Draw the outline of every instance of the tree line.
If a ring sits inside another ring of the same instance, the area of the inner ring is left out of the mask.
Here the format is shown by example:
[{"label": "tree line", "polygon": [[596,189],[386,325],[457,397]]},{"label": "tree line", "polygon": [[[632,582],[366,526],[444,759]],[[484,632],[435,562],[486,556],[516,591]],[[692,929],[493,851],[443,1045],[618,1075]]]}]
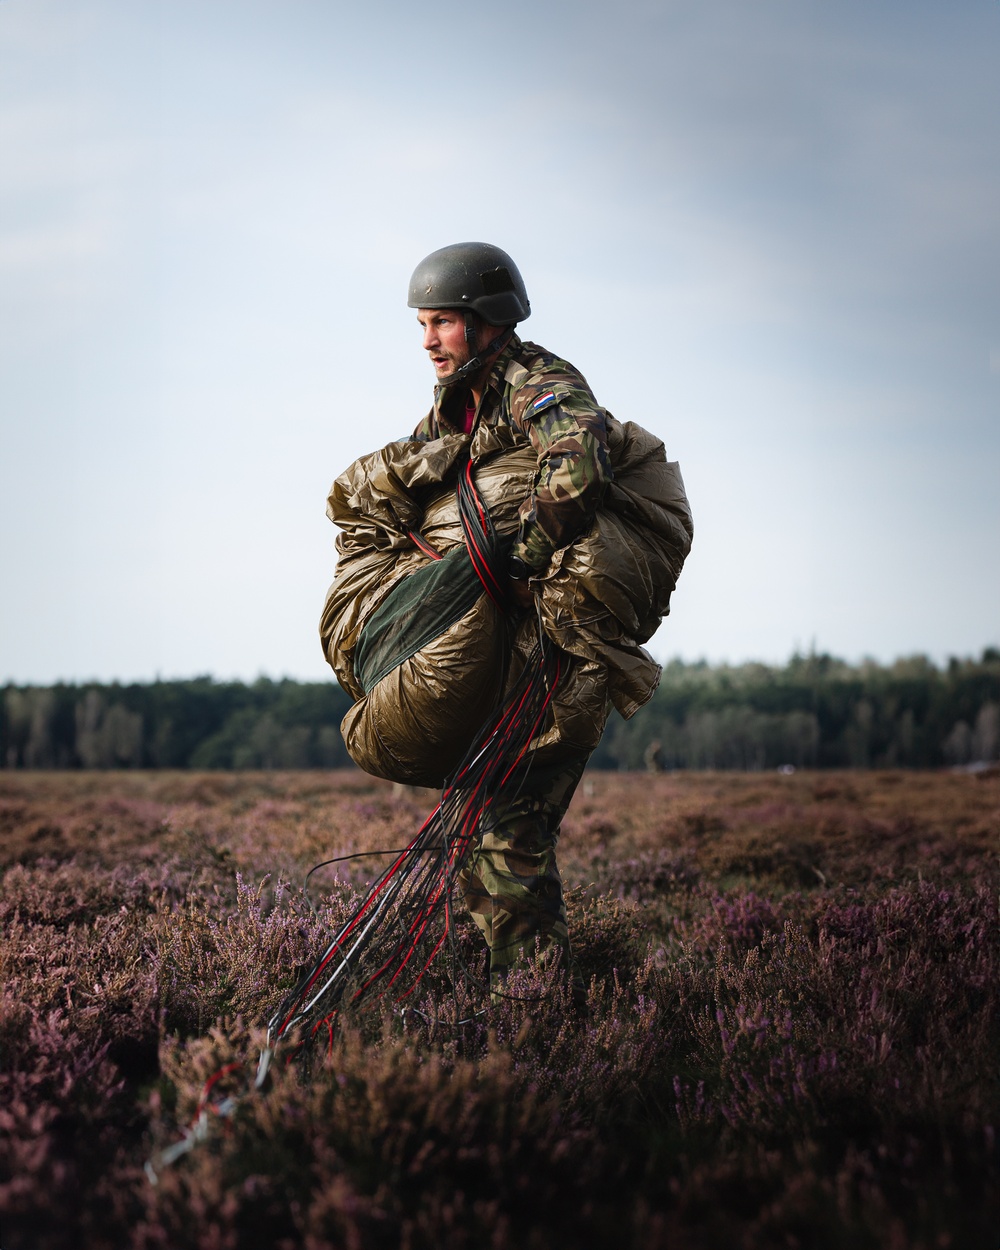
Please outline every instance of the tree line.
[{"label": "tree line", "polygon": [[[933,767],[991,762],[1000,758],[1000,649],[989,647],[979,659],[953,659],[941,668],[922,655],[883,665],[870,661],[855,666],[825,654],[795,655],[784,667],[753,663],[736,666],[674,661],[666,665],[658,691],[630,722],[613,717],[591,764],[605,769],[670,768],[760,770],[781,767]],[[0,760],[5,768],[315,769],[350,765],[338,726],[351,701],[335,683],[259,680],[250,684],[201,678],[140,684],[61,683],[47,687],[7,684],[0,708]]]},{"label": "tree line", "polygon": [[301,769],[342,767],[351,764],[338,727],[352,700],[334,683],[306,683],[262,678],[252,683],[218,682],[208,676],[188,680],[160,681],[144,684],[57,684],[49,687],[8,685],[4,690],[0,734],[3,763],[6,768],[102,768]]},{"label": "tree line", "polygon": [[759,770],[780,767],[933,767],[995,761],[1000,753],[1000,649],[989,647],[979,659],[952,659],[941,669],[924,656],[907,657],[885,666],[869,660],[854,666],[826,654],[796,655],[783,667],[752,663],[736,666],[675,662],[666,665],[657,694],[628,722],[611,722],[593,764],[613,768],[670,768]]}]

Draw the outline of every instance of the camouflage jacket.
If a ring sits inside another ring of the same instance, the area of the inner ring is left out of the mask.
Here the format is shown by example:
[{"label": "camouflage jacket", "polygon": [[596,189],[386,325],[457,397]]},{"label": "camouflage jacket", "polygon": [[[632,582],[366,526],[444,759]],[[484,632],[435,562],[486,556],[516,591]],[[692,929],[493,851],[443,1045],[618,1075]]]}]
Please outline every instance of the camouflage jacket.
[{"label": "camouflage jacket", "polygon": [[[609,459],[606,414],[598,404],[583,376],[570,364],[535,344],[523,342],[515,334],[492,368],[476,413],[476,425],[507,425],[518,442],[530,443],[537,455],[538,467],[532,492],[521,509],[521,524],[513,554],[538,573],[545,570],[554,551],[567,545],[589,526],[613,475]],[[426,442],[462,429],[468,387],[436,387],[433,408],[417,428],[413,437]]]}]

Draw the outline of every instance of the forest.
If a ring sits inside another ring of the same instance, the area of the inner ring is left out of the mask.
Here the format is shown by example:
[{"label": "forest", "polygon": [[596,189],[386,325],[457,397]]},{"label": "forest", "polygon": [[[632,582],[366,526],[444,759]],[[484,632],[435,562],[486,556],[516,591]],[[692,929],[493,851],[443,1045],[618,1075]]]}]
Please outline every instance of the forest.
[{"label": "forest", "polygon": [[[675,660],[666,664],[657,694],[628,722],[613,714],[591,767],[616,770],[843,768],[975,766],[1000,759],[1000,647],[986,647],[979,658],[953,658],[940,667],[922,654],[884,665],[869,660],[855,665],[825,654],[794,655],[784,666],[750,663],[734,666]],[[0,762],[7,769],[328,769],[350,765],[338,727],[350,701],[336,683],[259,679],[251,684],[202,678],[129,684],[5,685],[0,706]]]}]

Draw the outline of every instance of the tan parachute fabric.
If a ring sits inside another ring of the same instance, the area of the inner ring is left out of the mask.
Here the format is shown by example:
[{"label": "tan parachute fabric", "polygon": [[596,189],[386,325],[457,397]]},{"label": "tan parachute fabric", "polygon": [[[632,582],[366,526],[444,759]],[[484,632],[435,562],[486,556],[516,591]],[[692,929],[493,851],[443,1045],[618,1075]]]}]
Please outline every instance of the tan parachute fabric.
[{"label": "tan parachute fabric", "polygon": [[[342,686],[356,701],[341,725],[350,754],[364,770],[393,780],[437,786],[459,761],[504,687],[517,673],[532,646],[539,622],[530,614],[508,623],[484,593],[467,614],[365,693],[354,674],[353,658],[363,626],[398,582],[431,559],[414,545],[408,531],[415,528],[441,554],[464,541],[456,496],[457,470],[471,450],[477,487],[501,536],[517,532],[520,506],[531,492],[537,467],[535,451],[528,445],[516,445],[507,428],[498,426],[427,442],[403,440],[359,459],[334,481],[326,513],[340,529],[336,578],[329,590],[320,626],[324,651]],[[541,626],[553,641],[575,658],[554,702],[552,719],[535,745],[537,753],[564,745],[588,748],[598,743],[611,702],[627,719],[652,695],[661,669],[642,646],[669,610],[669,598],[691,544],[692,520],[678,465],[667,461],[662,442],[634,423],[621,424],[608,415],[609,451],[615,475],[591,528],[555,555],[544,575],[533,580]]]}]

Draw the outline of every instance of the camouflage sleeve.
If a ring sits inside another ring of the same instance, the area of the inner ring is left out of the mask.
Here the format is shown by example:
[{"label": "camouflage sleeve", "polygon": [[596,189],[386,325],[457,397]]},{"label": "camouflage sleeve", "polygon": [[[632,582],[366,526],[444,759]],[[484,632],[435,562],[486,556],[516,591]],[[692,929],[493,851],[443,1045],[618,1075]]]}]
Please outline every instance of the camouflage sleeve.
[{"label": "camouflage sleeve", "polygon": [[417,440],[424,441],[431,441],[438,437],[437,426],[434,409],[432,408],[415,429],[412,437]]},{"label": "camouflage sleeve", "polygon": [[567,545],[589,525],[601,501],[606,485],[613,477],[608,455],[606,416],[589,391],[576,384],[557,381],[550,385],[524,385],[510,406],[513,419],[530,440],[538,455],[538,467],[533,492],[522,509],[521,527],[513,553],[539,573],[546,567],[554,550]]}]

